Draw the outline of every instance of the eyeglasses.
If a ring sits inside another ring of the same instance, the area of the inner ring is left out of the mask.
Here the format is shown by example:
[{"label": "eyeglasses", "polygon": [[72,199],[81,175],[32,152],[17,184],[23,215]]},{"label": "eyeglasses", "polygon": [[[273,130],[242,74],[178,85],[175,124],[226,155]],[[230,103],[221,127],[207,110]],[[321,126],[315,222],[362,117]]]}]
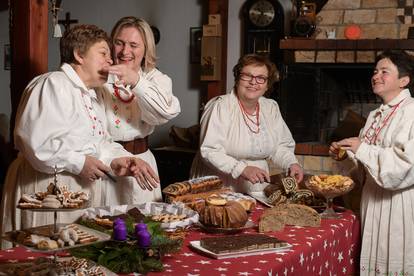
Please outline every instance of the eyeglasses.
[{"label": "eyeglasses", "polygon": [[262,76],[254,76],[250,74],[244,73],[240,73],[240,79],[246,81],[253,81],[251,80],[255,79],[256,83],[260,84],[264,84],[268,79],[268,77]]}]

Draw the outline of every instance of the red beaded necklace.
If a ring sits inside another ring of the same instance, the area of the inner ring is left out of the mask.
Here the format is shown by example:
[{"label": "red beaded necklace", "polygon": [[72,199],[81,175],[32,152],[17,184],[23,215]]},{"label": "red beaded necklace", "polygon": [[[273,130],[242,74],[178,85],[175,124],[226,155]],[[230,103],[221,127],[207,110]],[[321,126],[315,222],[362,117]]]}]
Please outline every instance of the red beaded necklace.
[{"label": "red beaded necklace", "polygon": [[[366,142],[370,144],[374,144],[376,141],[380,132],[385,126],[396,111],[400,105],[404,100],[404,99],[394,106],[392,110],[387,117],[386,117],[381,125],[374,128],[375,119],[372,123],[364,135],[364,138]],[[373,131],[374,133],[371,132]]]},{"label": "red beaded necklace", "polygon": [[120,94],[119,92],[119,88],[114,84],[113,85],[114,90],[114,94],[121,102],[125,103],[129,103],[134,99],[135,95],[133,94],[127,99],[123,99]]},{"label": "red beaded necklace", "polygon": [[[260,122],[259,118],[260,106],[258,102],[257,102],[255,110],[256,111],[252,114],[250,114],[245,108],[241,102],[239,98],[238,101],[240,108],[242,112],[242,116],[245,123],[248,128],[252,133],[257,134],[260,132]],[[256,126],[257,130],[252,129],[247,120],[248,120]],[[248,116],[254,116],[256,117],[256,121],[255,121]]]}]

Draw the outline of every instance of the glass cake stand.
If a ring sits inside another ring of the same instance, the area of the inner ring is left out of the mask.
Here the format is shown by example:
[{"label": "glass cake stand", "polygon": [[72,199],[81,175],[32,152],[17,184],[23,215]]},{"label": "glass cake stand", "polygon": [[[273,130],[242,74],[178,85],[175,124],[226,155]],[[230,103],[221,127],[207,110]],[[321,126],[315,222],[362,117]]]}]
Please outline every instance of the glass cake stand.
[{"label": "glass cake stand", "polygon": [[344,177],[337,183],[333,183],[330,185],[326,185],[323,183],[319,183],[312,181],[312,177],[305,182],[306,187],[317,195],[323,196],[326,200],[326,207],[324,211],[320,215],[322,218],[333,219],[341,217],[341,215],[334,210],[333,205],[333,199],[339,196],[345,195],[346,194],[353,189],[355,183],[348,177]]}]

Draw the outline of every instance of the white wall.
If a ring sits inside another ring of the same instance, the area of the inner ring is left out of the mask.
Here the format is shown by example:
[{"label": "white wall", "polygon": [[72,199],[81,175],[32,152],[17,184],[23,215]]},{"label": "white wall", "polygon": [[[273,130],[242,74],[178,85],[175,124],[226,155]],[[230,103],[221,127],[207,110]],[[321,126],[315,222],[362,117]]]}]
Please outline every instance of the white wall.
[{"label": "white wall", "polygon": [[[181,103],[182,111],[175,119],[163,126],[156,128],[155,132],[151,137],[151,145],[156,146],[169,144],[168,131],[172,124],[182,127],[188,127],[197,123],[199,119],[200,94],[205,92],[205,83],[199,81],[199,68],[197,64],[190,64],[189,57],[189,33],[190,27],[198,27],[207,24],[207,18],[203,18],[202,12],[207,10],[207,0],[124,0],[120,1],[108,0],[63,0],[62,10],[59,14],[59,19],[64,19],[66,12],[70,12],[72,18],[78,19],[80,23],[86,23],[95,24],[110,32],[113,25],[120,17],[131,15],[144,18],[152,25],[157,26],[161,33],[161,40],[157,46],[158,68],[172,78],[174,94],[178,97]],[[226,92],[230,91],[233,85],[232,69],[242,53],[241,40],[241,31],[240,8],[245,0],[229,0],[228,19],[227,82]],[[10,93],[10,71],[5,71],[3,67],[3,53],[0,57],[0,112],[10,116],[11,112]],[[56,70],[59,66],[59,40],[52,37],[52,26],[51,21],[49,17],[49,70]],[[0,47],[9,43],[8,25],[8,11],[1,11],[0,16]]]}]

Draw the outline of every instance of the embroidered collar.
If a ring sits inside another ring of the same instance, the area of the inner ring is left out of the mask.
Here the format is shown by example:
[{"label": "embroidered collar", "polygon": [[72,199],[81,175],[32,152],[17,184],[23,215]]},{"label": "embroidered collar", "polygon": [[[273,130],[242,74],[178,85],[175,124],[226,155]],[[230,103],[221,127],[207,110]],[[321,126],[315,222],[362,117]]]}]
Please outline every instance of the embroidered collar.
[{"label": "embroidered collar", "polygon": [[84,83],[80,78],[79,76],[70,64],[64,63],[60,68],[74,84],[77,87],[81,89],[82,93],[87,94],[92,98],[97,99],[97,97],[96,93],[94,89],[88,89]]}]

